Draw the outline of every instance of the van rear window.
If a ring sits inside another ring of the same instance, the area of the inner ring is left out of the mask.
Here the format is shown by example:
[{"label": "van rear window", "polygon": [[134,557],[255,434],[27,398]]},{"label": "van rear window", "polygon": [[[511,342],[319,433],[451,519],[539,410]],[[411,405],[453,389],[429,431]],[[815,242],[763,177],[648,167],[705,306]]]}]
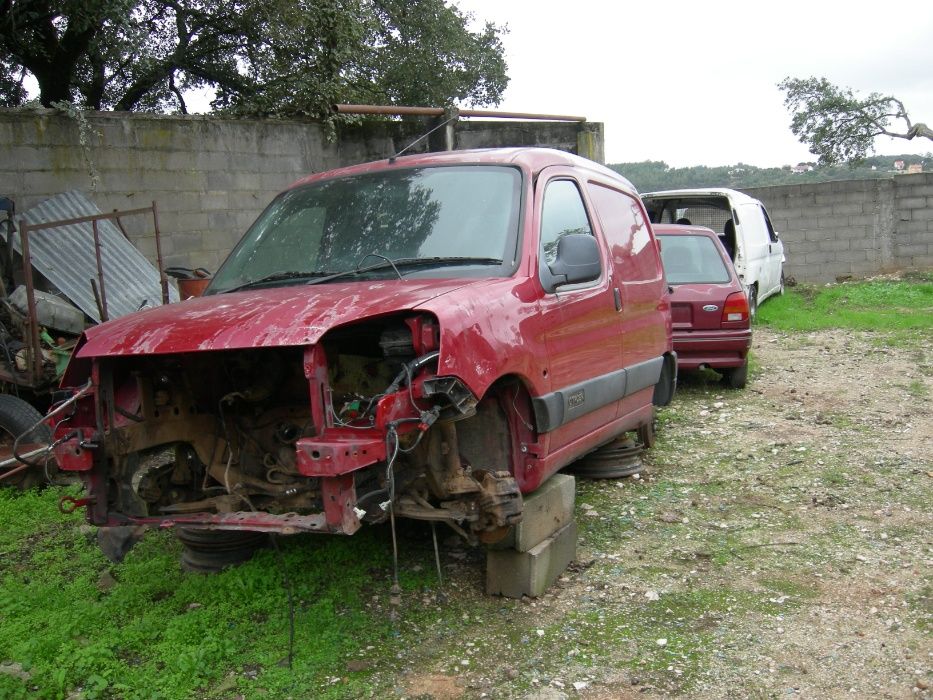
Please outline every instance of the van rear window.
[{"label": "van rear window", "polygon": [[732,279],[715,242],[706,236],[678,235],[674,236],[661,234],[657,236],[661,242],[661,255],[666,277],[669,284],[684,284],[697,283],[718,284],[727,283]]}]

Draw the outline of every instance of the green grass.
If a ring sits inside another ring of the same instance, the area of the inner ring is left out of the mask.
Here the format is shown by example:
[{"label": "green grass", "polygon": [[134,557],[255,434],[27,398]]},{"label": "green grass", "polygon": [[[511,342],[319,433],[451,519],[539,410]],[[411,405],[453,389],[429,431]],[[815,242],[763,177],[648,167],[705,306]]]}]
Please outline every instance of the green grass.
[{"label": "green grass", "polygon": [[832,328],[841,328],[857,330],[906,331],[927,331],[933,329],[933,275],[918,275],[910,279],[843,283],[823,287],[799,286],[788,290],[784,296],[773,298],[762,304],[759,310],[758,322],[780,331],[811,331]]},{"label": "green grass", "polygon": [[[0,645],[0,663],[17,663],[30,677],[26,680],[0,673],[0,698],[63,698],[79,688],[85,698],[122,698],[257,697],[353,698],[372,694],[378,685],[370,672],[348,673],[346,663],[366,648],[375,668],[396,644],[413,645],[402,624],[391,622],[384,604],[391,581],[391,548],[382,529],[373,527],[352,538],[310,537],[280,538],[280,543],[295,598],[296,653],[292,670],[283,665],[288,645],[288,601],[275,551],[263,551],[245,565],[211,576],[183,573],[177,563],[181,545],[168,533],[149,533],[119,566],[105,560],[77,517],[57,513],[58,488],[39,492],[0,491]],[[409,559],[403,569],[402,587],[410,607],[417,592],[435,584],[430,566],[415,567]],[[109,570],[117,583],[108,589],[98,586],[101,574]],[[456,614],[452,608],[431,613],[435,621]]]}]

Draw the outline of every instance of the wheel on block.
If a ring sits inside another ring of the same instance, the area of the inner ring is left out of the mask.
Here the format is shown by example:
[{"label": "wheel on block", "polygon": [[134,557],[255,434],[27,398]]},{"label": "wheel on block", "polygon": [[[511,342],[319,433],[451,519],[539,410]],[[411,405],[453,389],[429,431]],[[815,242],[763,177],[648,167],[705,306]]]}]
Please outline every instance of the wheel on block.
[{"label": "wheel on block", "polygon": [[268,535],[262,532],[248,531],[212,530],[184,527],[178,527],[175,534],[184,547],[181,557],[182,570],[199,573],[214,573],[249,560],[257,550],[268,545]]}]

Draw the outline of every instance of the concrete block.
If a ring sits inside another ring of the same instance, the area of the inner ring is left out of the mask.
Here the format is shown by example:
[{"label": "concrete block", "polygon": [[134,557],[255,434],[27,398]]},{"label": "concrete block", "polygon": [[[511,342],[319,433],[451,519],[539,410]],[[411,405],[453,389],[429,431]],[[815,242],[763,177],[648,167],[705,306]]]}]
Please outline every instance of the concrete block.
[{"label": "concrete block", "polygon": [[900,198],[896,200],[897,207],[900,209],[906,209],[925,208],[929,205],[926,197],[906,197],[904,198]]},{"label": "concrete block", "polygon": [[933,219],[933,207],[929,208],[911,210],[911,220],[916,221],[920,221],[929,220]]},{"label": "concrete block", "polygon": [[927,255],[929,252],[930,246],[925,243],[918,243],[905,245],[898,244],[896,248],[896,253],[898,257],[921,257]]},{"label": "concrete block", "polygon": [[897,223],[896,228],[896,232],[899,237],[903,233],[926,233],[930,231],[931,221],[902,221]]},{"label": "concrete block", "polygon": [[864,261],[868,259],[867,251],[863,250],[841,250],[836,253],[836,262],[842,262],[851,263]]},{"label": "concrete block", "polygon": [[838,235],[849,238],[857,238],[876,235],[875,229],[862,225],[853,224],[849,226],[845,226],[845,228],[840,231]]},{"label": "concrete block", "polygon": [[823,251],[840,251],[849,250],[850,246],[850,242],[848,240],[840,239],[826,239],[818,242],[818,250]]},{"label": "concrete block", "polygon": [[527,552],[572,521],[575,498],[575,478],[569,474],[558,473],[547,480],[538,490],[524,498],[522,521],[512,528],[506,538],[492,546],[496,549],[512,549],[522,552]]},{"label": "concrete block", "polygon": [[832,279],[838,276],[852,274],[852,265],[847,262],[834,262],[825,264],[822,269],[822,274],[828,279]]},{"label": "concrete block", "polygon": [[487,594],[518,598],[523,596],[536,597],[542,595],[573,560],[576,554],[577,532],[576,523],[572,521],[553,535],[526,552],[521,552],[514,550],[488,550],[487,555],[487,571],[486,590]]},{"label": "concrete block", "polygon": [[861,204],[853,203],[835,202],[833,205],[833,210],[834,214],[839,216],[848,215],[857,215],[862,214],[863,210]]},{"label": "concrete block", "polygon": [[898,185],[897,190],[898,196],[928,197],[933,196],[933,181],[929,184],[911,185],[905,186],[901,185],[901,179],[897,180]]},{"label": "concrete block", "polygon": [[815,219],[817,227],[821,229],[833,229],[845,224],[848,221],[846,217],[830,215],[828,216],[820,216]]},{"label": "concrete block", "polygon": [[827,263],[835,259],[835,256],[833,252],[821,251],[805,254],[804,258],[805,264],[822,263]]},{"label": "concrete block", "polygon": [[879,241],[874,238],[867,238],[862,237],[858,238],[853,238],[849,240],[849,249],[854,250],[876,250],[879,246]]}]

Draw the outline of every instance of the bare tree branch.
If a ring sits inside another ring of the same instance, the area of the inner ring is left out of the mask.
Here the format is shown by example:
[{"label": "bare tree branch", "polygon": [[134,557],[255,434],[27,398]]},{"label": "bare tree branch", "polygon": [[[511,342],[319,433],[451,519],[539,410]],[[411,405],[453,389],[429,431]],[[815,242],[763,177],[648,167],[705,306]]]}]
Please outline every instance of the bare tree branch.
[{"label": "bare tree branch", "polygon": [[[913,125],[903,103],[893,96],[873,92],[866,98],[859,98],[848,88],[840,88],[823,78],[796,79],[788,77],[777,86],[785,92],[785,105],[792,114],[791,131],[819,157],[820,164],[827,165],[842,162],[859,162],[874,150],[874,140],[878,135],[909,140],[918,137],[933,139],[933,132],[923,124]],[[900,121],[907,126],[902,132],[894,125]]]}]

